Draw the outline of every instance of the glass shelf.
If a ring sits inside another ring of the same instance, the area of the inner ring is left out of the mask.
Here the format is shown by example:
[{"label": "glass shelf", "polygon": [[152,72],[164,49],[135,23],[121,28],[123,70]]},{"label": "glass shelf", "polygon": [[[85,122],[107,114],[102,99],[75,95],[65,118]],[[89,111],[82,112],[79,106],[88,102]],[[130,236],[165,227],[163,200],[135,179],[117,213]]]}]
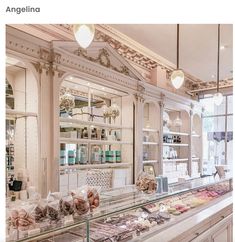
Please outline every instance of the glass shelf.
[{"label": "glass shelf", "polygon": [[73,124],[78,124],[91,126],[95,126],[107,128],[112,129],[134,129],[131,127],[118,125],[106,123],[97,122],[91,121],[81,120],[73,118],[66,118],[60,117],[61,128],[62,127],[72,127],[76,126]]},{"label": "glass shelf", "polygon": [[163,143],[163,146],[177,146],[188,147],[189,145],[190,144],[180,143]]}]

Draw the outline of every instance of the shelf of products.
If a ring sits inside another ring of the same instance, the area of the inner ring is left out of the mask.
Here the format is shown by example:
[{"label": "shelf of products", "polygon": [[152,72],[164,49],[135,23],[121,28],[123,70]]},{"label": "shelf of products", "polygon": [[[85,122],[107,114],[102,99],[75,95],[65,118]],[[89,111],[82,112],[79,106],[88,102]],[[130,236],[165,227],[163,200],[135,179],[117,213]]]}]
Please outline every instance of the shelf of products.
[{"label": "shelf of products", "polygon": [[159,167],[159,162],[157,162],[159,159],[159,138],[160,122],[158,114],[160,109],[158,105],[154,103],[150,102],[146,102],[143,107],[143,111],[144,115],[143,120],[143,126],[142,130],[143,138],[142,146],[143,151],[143,155],[142,162],[143,160],[144,169],[145,171],[145,167],[150,165],[151,163],[152,168],[150,169],[154,169],[154,174],[158,175],[160,170]]},{"label": "shelf of products", "polygon": [[[110,186],[127,185],[132,181],[131,174],[131,169],[133,162],[133,116],[130,116],[129,114],[133,112],[133,108],[131,96],[126,93],[92,83],[88,83],[80,78],[73,77],[72,81],[69,79],[63,80],[60,91],[60,150],[60,171],[64,171],[68,172],[73,169],[73,174],[68,174],[69,184],[84,185],[83,182],[91,181],[92,177],[86,177],[82,180],[77,178],[82,170],[92,171],[88,174],[87,172],[84,176],[94,176],[93,181],[97,179],[97,185],[105,184],[102,179]],[[60,190],[66,193],[65,189],[70,187],[63,182],[66,178],[65,174],[61,172],[60,179]],[[121,177],[119,173],[123,173],[123,179],[125,183],[120,182]],[[128,119],[126,117],[127,112],[128,114]],[[100,169],[99,173],[96,169]],[[125,171],[129,168],[129,172]],[[104,172],[101,172],[102,168]]]},{"label": "shelf of products", "polygon": [[162,142],[163,149],[163,155],[162,159],[163,163],[163,174],[167,176],[169,180],[169,183],[177,182],[178,178],[187,176],[189,174],[190,148],[189,150],[190,136],[190,121],[189,112],[182,110],[177,110],[165,109],[163,113],[163,138],[162,136],[163,144]]},{"label": "shelf of products", "polygon": [[[124,188],[112,189],[110,191],[102,192],[98,195],[96,190],[90,188],[89,192],[94,193],[94,198],[99,199],[100,203],[98,207],[95,205],[91,211],[88,204],[88,210],[84,210],[83,207],[75,207],[79,210],[73,210],[74,206],[77,202],[76,197],[78,193],[73,193],[74,200],[68,196],[61,199],[60,201],[59,194],[51,194],[49,197],[50,201],[46,203],[49,209],[47,209],[45,215],[40,214],[40,219],[32,226],[14,227],[10,221],[16,218],[15,216],[18,209],[24,210],[26,214],[24,218],[30,217],[30,221],[37,218],[25,208],[34,204],[25,202],[23,208],[18,207],[12,210],[12,204],[8,204],[8,219],[7,228],[8,234],[7,241],[54,241],[55,238],[61,241],[67,241],[72,239],[87,241],[94,239],[101,241],[105,241],[109,238],[114,241],[138,239],[144,242],[144,237],[147,236],[154,230],[155,234],[174,225],[178,222],[188,218],[193,215],[209,207],[213,204],[224,199],[231,195],[231,179],[215,180],[212,176],[207,178],[191,180],[184,183],[169,186],[169,193],[161,194],[145,194],[137,190],[135,186],[128,186]],[[40,203],[40,212],[43,208],[43,200],[34,202],[38,207]],[[69,206],[67,207],[62,206],[66,201]],[[83,215],[79,215],[77,211],[83,211]],[[68,210],[72,213],[67,215]],[[58,203],[58,207],[54,206]],[[37,211],[39,212],[39,206]]]}]

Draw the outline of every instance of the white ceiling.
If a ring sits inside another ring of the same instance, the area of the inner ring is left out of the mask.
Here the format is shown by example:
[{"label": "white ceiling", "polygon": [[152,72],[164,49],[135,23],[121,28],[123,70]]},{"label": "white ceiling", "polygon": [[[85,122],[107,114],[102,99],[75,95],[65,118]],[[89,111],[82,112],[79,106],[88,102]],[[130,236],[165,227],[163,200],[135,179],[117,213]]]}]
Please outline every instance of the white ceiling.
[{"label": "white ceiling", "polygon": [[[192,75],[204,81],[209,81],[216,80],[217,66],[217,24],[184,24],[180,26],[180,67]],[[176,64],[176,24],[116,24],[111,26],[136,41],[173,63]],[[221,24],[221,45],[224,45],[226,48],[220,52],[220,79],[232,78],[233,62],[233,28],[232,24]]]}]

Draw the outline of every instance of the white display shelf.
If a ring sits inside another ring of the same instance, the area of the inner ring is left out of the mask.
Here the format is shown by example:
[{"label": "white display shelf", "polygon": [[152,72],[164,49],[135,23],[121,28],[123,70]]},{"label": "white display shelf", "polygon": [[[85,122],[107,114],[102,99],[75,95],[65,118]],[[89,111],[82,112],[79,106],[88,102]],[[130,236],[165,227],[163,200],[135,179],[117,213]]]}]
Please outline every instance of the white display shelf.
[{"label": "white display shelf", "polygon": [[198,134],[192,134],[192,137],[198,138],[202,137]]},{"label": "white display shelf", "polygon": [[6,116],[15,117],[15,118],[24,117],[37,117],[37,113],[31,112],[27,112],[14,110],[10,109],[6,109]]},{"label": "white display shelf", "polygon": [[199,162],[200,158],[199,157],[195,157],[191,159],[194,161],[197,161],[198,160]]},{"label": "white display shelf", "polygon": [[143,132],[158,132],[158,130],[156,129],[147,128],[143,128]]},{"label": "white display shelf", "polygon": [[178,158],[176,159],[163,159],[163,162],[177,162],[184,161],[188,161],[188,158],[181,158],[183,159]]},{"label": "white display shelf", "polygon": [[189,136],[189,134],[187,133],[177,132],[171,131],[167,131],[169,132],[163,132],[164,135],[170,135],[168,134],[175,135],[185,136]]},{"label": "white display shelf", "polygon": [[89,144],[101,144],[105,145],[120,144],[120,145],[123,144],[133,144],[133,142],[123,141],[104,140],[85,139],[81,139],[67,138],[62,138],[61,136],[60,141],[60,143],[66,143],[71,144],[75,143],[76,145],[76,143]]},{"label": "white display shelf", "polygon": [[158,145],[158,143],[156,142],[143,142],[143,145]]},{"label": "white display shelf", "polygon": [[179,143],[163,143],[163,146],[174,146],[187,147],[189,146],[189,144]]},{"label": "white display shelf", "polygon": [[97,169],[108,168],[125,167],[129,167],[133,165],[130,163],[105,163],[103,164],[92,164],[76,165],[70,165],[60,166],[59,170],[74,169]]},{"label": "white display shelf", "polygon": [[142,164],[153,163],[158,163],[158,161],[156,160],[146,160],[142,162],[144,163]]},{"label": "white display shelf", "polygon": [[[61,123],[65,123],[70,124],[65,126],[68,127],[73,127],[73,124],[79,124],[93,126],[97,126],[106,128],[115,129],[134,129],[131,127],[118,125],[98,122],[89,121],[76,119],[70,118],[66,118],[60,117],[60,121]],[[65,125],[60,125],[63,126]]]}]

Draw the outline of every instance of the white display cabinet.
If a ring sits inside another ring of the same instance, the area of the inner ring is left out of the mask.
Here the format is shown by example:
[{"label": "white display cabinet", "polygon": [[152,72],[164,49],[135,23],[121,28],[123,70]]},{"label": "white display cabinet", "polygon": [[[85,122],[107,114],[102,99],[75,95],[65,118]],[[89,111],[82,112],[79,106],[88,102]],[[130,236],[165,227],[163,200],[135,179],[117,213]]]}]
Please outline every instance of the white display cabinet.
[{"label": "white display cabinet", "polygon": [[191,156],[192,161],[191,176],[194,177],[199,177],[202,172],[202,148],[203,150],[202,143],[202,120],[199,114],[195,113],[192,118],[192,124],[193,122],[192,128],[192,132],[191,137],[192,141],[192,158]]},{"label": "white display cabinet", "polygon": [[163,113],[163,130],[162,157],[163,175],[168,177],[169,183],[177,182],[179,178],[187,177],[189,174],[190,150],[190,116],[188,112],[184,110],[165,109]]},{"label": "white display cabinet", "polygon": [[18,59],[7,56],[6,61],[6,74],[5,87],[6,109],[6,189],[7,196],[13,195],[18,193],[14,189],[8,186],[9,180],[18,180],[22,182],[21,190],[26,191],[29,186],[33,186],[36,191],[41,191],[41,181],[39,173],[41,167],[39,161],[39,150],[38,117],[38,90],[37,81],[33,73],[27,65]]},{"label": "white display cabinet", "polygon": [[[78,186],[87,184],[94,185],[99,185],[104,189],[132,184],[133,151],[133,102],[128,93],[123,92],[74,77],[70,77],[62,82],[60,97],[60,166],[60,190],[64,192],[69,191],[74,184]],[[66,110],[66,103],[69,98],[72,103],[70,108]],[[71,179],[70,176],[73,176],[77,173],[78,179]]]},{"label": "white display cabinet", "polygon": [[142,131],[143,133],[143,155],[142,159],[143,161],[143,165],[148,164],[152,164],[155,170],[155,175],[159,174],[159,140],[160,118],[160,109],[158,104],[151,102],[145,102],[143,108],[144,108],[143,127]]}]

